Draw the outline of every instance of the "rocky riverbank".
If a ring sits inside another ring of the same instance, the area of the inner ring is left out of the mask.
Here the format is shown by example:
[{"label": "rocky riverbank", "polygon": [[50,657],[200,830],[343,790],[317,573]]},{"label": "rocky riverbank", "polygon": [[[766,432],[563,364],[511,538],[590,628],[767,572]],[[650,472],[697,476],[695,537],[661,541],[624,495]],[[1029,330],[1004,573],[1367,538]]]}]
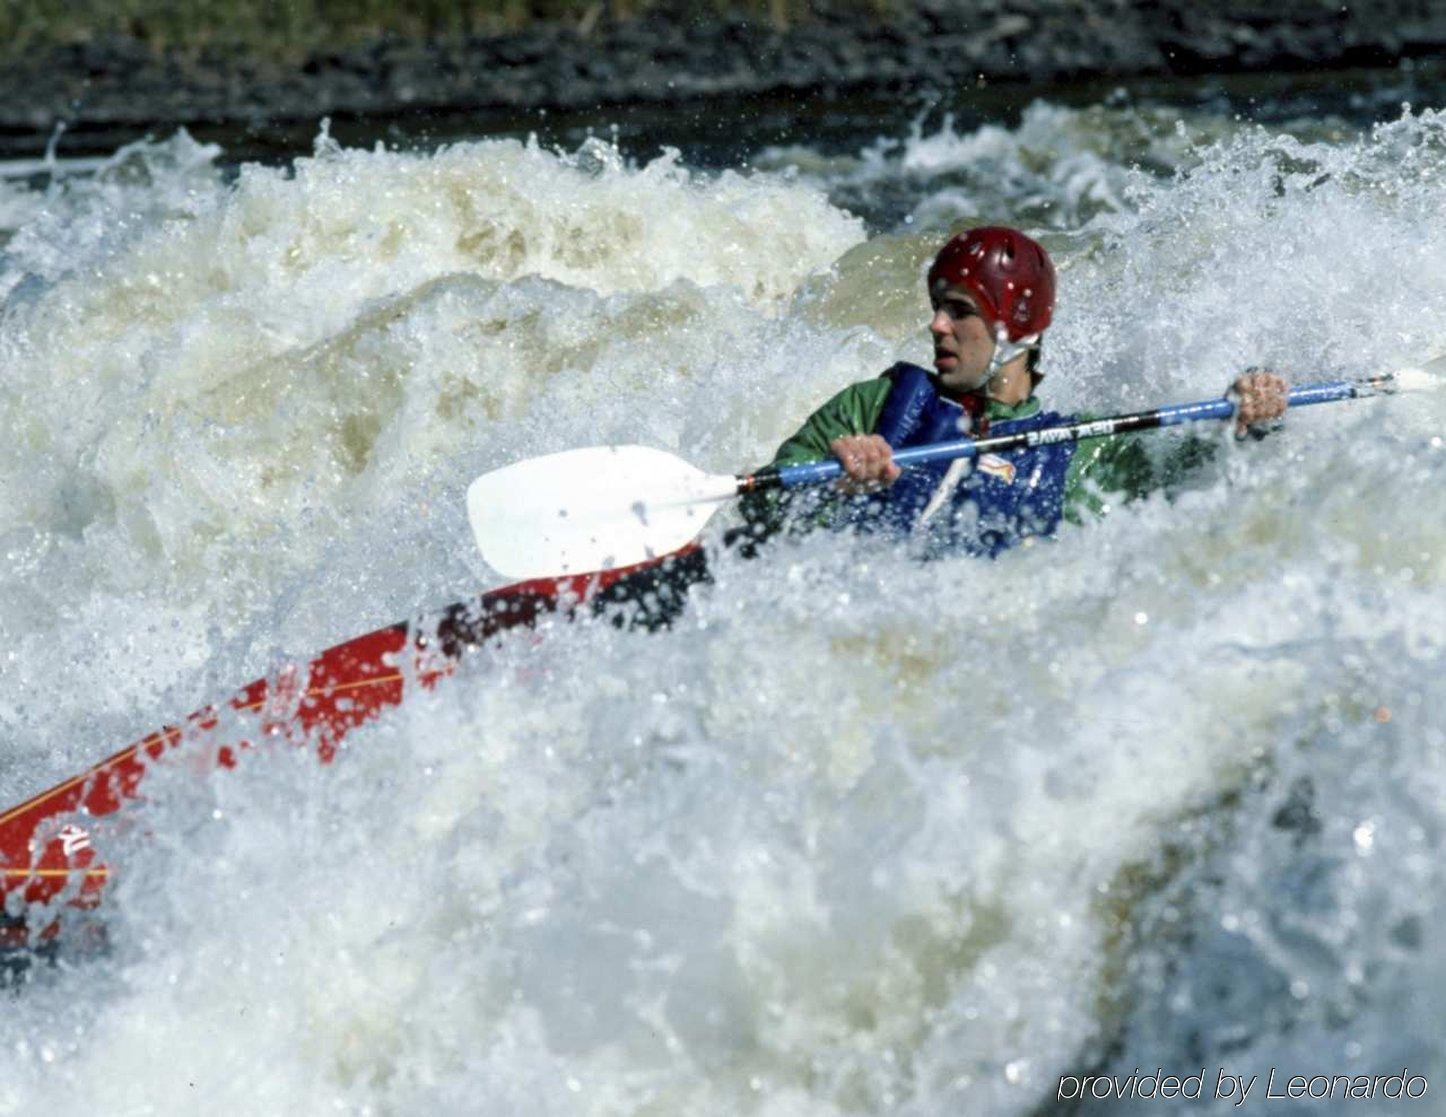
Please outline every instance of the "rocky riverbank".
[{"label": "rocky riverbank", "polygon": [[1446,51],[1446,0],[1376,0],[1367,8],[1343,7],[1339,0],[1228,1],[1209,7],[1192,0],[915,0],[881,15],[878,7],[815,1],[811,15],[786,27],[740,16],[698,17],[696,10],[659,6],[634,19],[612,21],[600,3],[581,20],[534,26],[513,33],[432,42],[383,39],[348,49],[314,51],[298,64],[232,48],[162,53],[139,41],[119,38],[33,50],[0,65],[0,154],[35,154],[61,121],[73,136],[171,125],[266,124],[439,111],[578,109],[599,105],[658,104],[755,95],[835,96],[849,92],[907,90],[924,84],[943,89],[981,80],[1044,86],[1095,75],[1132,76],[1394,65]]}]

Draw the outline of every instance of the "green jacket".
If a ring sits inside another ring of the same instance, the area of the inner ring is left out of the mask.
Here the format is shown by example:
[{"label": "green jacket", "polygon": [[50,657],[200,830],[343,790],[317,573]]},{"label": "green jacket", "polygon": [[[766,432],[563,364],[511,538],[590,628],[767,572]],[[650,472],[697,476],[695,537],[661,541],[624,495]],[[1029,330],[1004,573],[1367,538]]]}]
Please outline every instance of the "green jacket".
[{"label": "green jacket", "polygon": [[[1080,441],[1067,472],[1064,517],[1077,525],[1107,512],[1112,499],[1121,502],[1139,498],[1153,490],[1173,484],[1186,471],[1210,457],[1214,448],[1203,440],[1187,439],[1160,463],[1153,460],[1137,436],[1118,435]],[[845,388],[813,413],[801,428],[778,448],[771,465],[789,465],[830,458],[830,442],[838,437],[874,433],[893,383],[883,376]],[[770,534],[783,525],[786,503],[775,494],[762,494],[744,502],[744,516],[763,534]],[[1033,396],[1014,406],[989,400],[986,413],[991,422],[1028,418],[1042,410],[1039,399]]]}]

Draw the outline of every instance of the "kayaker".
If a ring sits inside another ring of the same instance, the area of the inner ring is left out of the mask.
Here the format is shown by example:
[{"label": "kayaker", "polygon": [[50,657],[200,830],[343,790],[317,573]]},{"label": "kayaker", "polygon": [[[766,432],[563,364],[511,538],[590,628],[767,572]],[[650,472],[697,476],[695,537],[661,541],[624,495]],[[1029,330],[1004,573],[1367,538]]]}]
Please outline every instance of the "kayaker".
[{"label": "kayaker", "polygon": [[[900,470],[891,457],[895,449],[966,436],[999,435],[1077,420],[1045,409],[1036,392],[1041,382],[1041,338],[1051,322],[1055,299],[1055,270],[1044,247],[1017,229],[991,226],[970,229],[943,245],[927,274],[935,371],[900,362],[876,379],[850,385],[824,404],[779,449],[772,464],[787,465],[836,456],[850,479],[827,496],[750,501],[744,511],[756,538],[788,525],[855,526],[863,530],[889,530],[925,539],[928,551],[957,551],[993,555],[1028,538],[1052,535],[1063,519],[1080,522],[1105,510],[1109,500],[1139,497],[1210,451],[1197,439],[1177,447],[1174,462],[1155,463],[1137,439],[1125,436],[1053,444],[1011,453]],[[1285,415],[1286,380],[1270,372],[1250,371],[1228,389],[1238,401],[1237,436],[1242,437]]]}]

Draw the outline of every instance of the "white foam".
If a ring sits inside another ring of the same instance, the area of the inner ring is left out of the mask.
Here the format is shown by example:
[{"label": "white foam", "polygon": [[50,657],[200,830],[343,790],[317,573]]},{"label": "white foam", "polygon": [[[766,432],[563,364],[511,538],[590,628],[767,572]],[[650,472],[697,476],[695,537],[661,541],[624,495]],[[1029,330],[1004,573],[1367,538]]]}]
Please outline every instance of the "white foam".
[{"label": "white foam", "polygon": [[[333,768],[284,749],[215,775],[180,764],[154,773],[151,802],[118,822],[110,956],[42,974],[0,1020],[0,1109],[69,1111],[380,1112],[1022,1113],[1046,1107],[1060,1072],[1134,1057],[1304,1066],[1306,1036],[1375,1073],[1442,1014],[1432,928],[1439,926],[1440,690],[1446,575],[1439,398],[1431,393],[1310,409],[1260,445],[1228,446],[1173,504],[1158,497],[995,562],[914,563],[889,548],[830,537],[777,547],[750,565],[724,558],[672,633],[624,633],[603,622],[515,634],[443,687],[361,731]],[[206,157],[47,218],[16,235],[37,282],[0,325],[3,411],[0,615],[0,785],[19,794],[254,674],[284,650],[298,655],[471,588],[460,491],[483,468],[569,446],[614,441],[659,445],[719,473],[760,461],[815,403],[900,356],[925,357],[923,292],[902,296],[934,234],[871,240],[814,187],[771,175],[699,177],[670,160],[636,169],[595,148],[566,158],[520,144],[480,144],[419,156],[324,147],[293,176],[253,168],[228,187]],[[1446,121],[1424,112],[1349,141],[1313,142],[1230,127],[1180,178],[1134,177],[1116,212],[1056,238],[1063,299],[1045,348],[1050,404],[1102,411],[1216,393],[1247,364],[1340,375],[1413,362],[1446,335],[1440,186]],[[1203,1000],[1221,974],[1266,992],[1236,1002]],[[1305,779],[1318,827],[1285,809]],[[1440,1071],[1430,1039],[1406,1052]]]}]

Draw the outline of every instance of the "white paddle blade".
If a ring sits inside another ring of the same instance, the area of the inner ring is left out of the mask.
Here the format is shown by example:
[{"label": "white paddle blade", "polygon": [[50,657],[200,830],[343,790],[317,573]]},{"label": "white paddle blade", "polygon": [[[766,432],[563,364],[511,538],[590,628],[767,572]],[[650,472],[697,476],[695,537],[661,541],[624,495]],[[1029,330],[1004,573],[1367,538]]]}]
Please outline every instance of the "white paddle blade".
[{"label": "white paddle blade", "polygon": [[1398,392],[1414,392],[1438,390],[1445,382],[1441,374],[1427,370],[1432,366],[1421,368],[1403,368],[1393,373],[1391,379],[1391,390]]},{"label": "white paddle blade", "polygon": [[1397,369],[1391,376],[1391,390],[1398,392],[1412,392],[1437,390],[1446,385],[1446,352],[1432,351],[1425,362],[1419,366]]},{"label": "white paddle blade", "polygon": [[467,496],[468,515],[482,558],[503,576],[515,580],[566,575],[633,565],[678,549],[696,537],[719,504],[737,494],[737,478],[725,475],[709,475],[663,451],[638,445],[575,449],[515,463],[479,477],[470,485]]}]

